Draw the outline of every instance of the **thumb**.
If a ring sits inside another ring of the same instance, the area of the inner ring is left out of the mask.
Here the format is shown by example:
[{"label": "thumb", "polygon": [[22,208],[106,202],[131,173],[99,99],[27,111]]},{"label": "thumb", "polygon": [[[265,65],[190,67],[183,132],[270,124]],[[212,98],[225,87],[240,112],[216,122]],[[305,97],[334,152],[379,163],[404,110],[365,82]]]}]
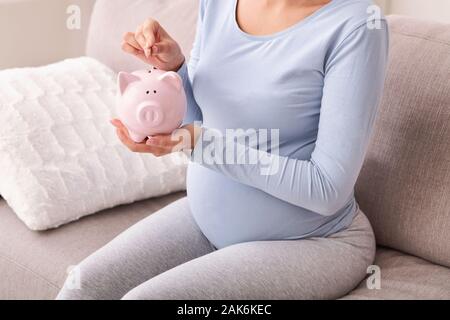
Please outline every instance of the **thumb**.
[{"label": "thumb", "polygon": [[164,41],[156,44],[151,47],[152,53],[152,55],[162,55],[169,54],[171,50],[171,46],[170,43]]}]

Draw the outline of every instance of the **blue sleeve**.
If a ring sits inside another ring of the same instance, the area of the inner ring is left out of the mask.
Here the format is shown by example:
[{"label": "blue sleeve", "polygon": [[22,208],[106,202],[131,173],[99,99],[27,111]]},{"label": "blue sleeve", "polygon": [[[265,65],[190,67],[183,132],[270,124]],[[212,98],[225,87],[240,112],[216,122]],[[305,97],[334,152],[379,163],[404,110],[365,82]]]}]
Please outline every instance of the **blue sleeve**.
[{"label": "blue sleeve", "polygon": [[202,0],[200,3],[199,14],[197,24],[195,40],[193,46],[190,57],[189,63],[185,62],[179,70],[178,73],[181,76],[186,94],[187,100],[187,112],[182,125],[190,124],[196,121],[202,122],[202,115],[201,110],[194,98],[192,86],[192,81],[196,71],[198,63],[200,59],[200,54],[202,43],[202,28],[205,9],[206,5],[206,1]]},{"label": "blue sleeve", "polygon": [[[325,216],[333,215],[346,204],[349,197],[353,195],[353,190],[364,160],[383,87],[388,56],[389,43],[387,25],[383,20],[382,28],[370,30],[365,24],[352,31],[331,53],[324,66],[324,83],[318,132],[315,148],[309,160],[300,160],[268,153],[227,139],[223,137],[221,142],[217,143],[217,135],[214,129],[203,128],[201,142],[194,147],[193,161],[244,184],[257,188],[279,199]],[[232,148],[237,162],[247,159],[260,159],[255,164],[226,164],[225,157],[228,148]],[[204,155],[213,142],[216,154],[225,155],[221,161],[205,161]],[[215,136],[207,143],[205,136]]]}]

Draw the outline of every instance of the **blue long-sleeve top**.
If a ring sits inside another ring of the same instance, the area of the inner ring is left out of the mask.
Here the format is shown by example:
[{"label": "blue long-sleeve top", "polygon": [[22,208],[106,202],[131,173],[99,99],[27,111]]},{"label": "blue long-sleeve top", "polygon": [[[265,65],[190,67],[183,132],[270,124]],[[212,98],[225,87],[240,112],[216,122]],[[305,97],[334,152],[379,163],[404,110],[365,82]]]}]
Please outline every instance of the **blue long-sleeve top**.
[{"label": "blue long-sleeve top", "polygon": [[[191,211],[201,230],[217,248],[248,241],[299,239],[309,237],[325,237],[348,227],[358,210],[354,194],[354,187],[366,153],[383,86],[388,55],[388,33],[386,21],[375,16],[369,0],[333,0],[310,16],[291,27],[272,35],[254,36],[242,31],[236,21],[236,0],[201,0],[196,38],[189,62],[180,69],[188,99],[188,113],[184,122],[202,121],[203,137],[193,150],[193,159],[188,168],[187,191]],[[249,137],[256,132],[259,139],[229,139],[229,129],[242,129],[233,133]],[[205,158],[205,154],[213,155],[215,162]],[[245,159],[261,159],[252,162]]]}]

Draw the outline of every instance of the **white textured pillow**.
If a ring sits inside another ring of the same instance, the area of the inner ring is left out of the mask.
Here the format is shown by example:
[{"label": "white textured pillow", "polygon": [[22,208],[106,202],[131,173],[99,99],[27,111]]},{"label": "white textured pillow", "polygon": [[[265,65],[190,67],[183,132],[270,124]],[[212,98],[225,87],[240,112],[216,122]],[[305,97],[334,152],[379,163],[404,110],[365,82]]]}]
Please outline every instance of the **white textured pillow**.
[{"label": "white textured pillow", "polygon": [[0,193],[10,206],[31,230],[42,230],[53,228],[107,208],[185,189],[186,156],[179,153],[161,158],[131,153],[118,140],[109,121],[115,114],[116,75],[112,70],[93,59],[82,57],[39,68],[29,68],[0,71]]}]

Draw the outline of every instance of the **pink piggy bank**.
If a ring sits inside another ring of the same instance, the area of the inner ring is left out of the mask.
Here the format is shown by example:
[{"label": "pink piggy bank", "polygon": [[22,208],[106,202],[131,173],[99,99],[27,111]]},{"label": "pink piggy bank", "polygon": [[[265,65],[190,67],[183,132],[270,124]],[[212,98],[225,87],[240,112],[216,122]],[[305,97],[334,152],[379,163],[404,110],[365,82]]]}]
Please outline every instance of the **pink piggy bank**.
[{"label": "pink piggy bank", "polygon": [[123,124],[128,128],[131,139],[138,143],[143,142],[149,136],[160,134],[170,134],[180,126],[185,115],[187,106],[187,102],[181,78],[176,72],[167,72],[153,68],[150,70],[142,70],[131,73],[120,72],[118,78],[118,115]]}]

